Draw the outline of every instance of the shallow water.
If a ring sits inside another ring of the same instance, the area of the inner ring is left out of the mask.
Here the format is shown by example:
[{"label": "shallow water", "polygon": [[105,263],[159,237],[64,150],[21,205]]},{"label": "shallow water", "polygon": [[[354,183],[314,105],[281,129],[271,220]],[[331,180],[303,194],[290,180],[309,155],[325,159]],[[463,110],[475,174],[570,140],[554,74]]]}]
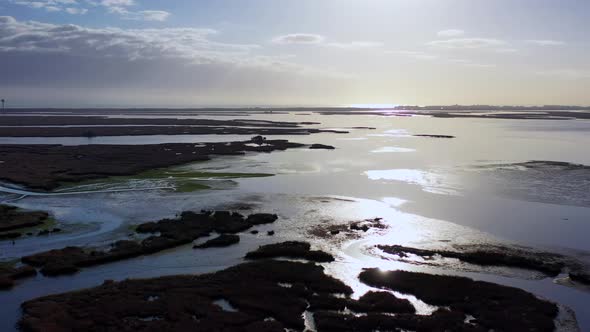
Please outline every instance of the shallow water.
[{"label": "shallow water", "polygon": [[[590,142],[590,121],[463,119],[438,119],[426,117],[383,117],[368,115],[345,116],[341,115],[251,114],[248,119],[283,121],[318,121],[325,127],[344,127],[365,126],[378,128],[352,130],[347,134],[328,133],[287,137],[294,142],[331,144],[338,148],[334,151],[298,149],[271,153],[216,158],[209,162],[182,166],[187,169],[232,172],[274,173],[273,177],[232,180],[234,184],[221,189],[187,193],[158,189],[133,191],[84,193],[65,196],[43,195],[21,197],[13,193],[0,194],[0,199],[15,199],[14,204],[26,208],[50,210],[66,227],[65,234],[0,243],[0,259],[4,260],[39,251],[71,245],[96,245],[127,237],[130,225],[172,216],[183,210],[221,207],[242,202],[252,203],[255,211],[279,213],[280,219],[276,224],[256,228],[261,230],[274,229],[276,236],[243,234],[239,245],[227,248],[196,251],[189,246],[152,255],[87,269],[73,276],[54,278],[39,277],[25,280],[11,291],[0,293],[0,301],[5,305],[0,314],[0,330],[11,330],[18,316],[18,305],[23,301],[37,296],[98,285],[104,280],[214,271],[239,263],[245,252],[261,244],[289,239],[307,240],[339,256],[337,263],[326,265],[331,273],[352,284],[359,293],[364,287],[355,278],[364,267],[396,268],[463,275],[522,288],[573,308],[583,330],[590,329],[590,295],[587,291],[563,286],[529,272],[470,271],[421,266],[382,259],[367,249],[373,244],[438,245],[478,243],[514,243],[573,255],[586,262],[590,256],[590,244],[587,240],[590,218],[590,207],[584,202],[584,193],[590,192],[590,182],[584,181],[584,174],[548,181],[545,175],[526,171],[513,175],[492,167],[478,168],[483,166],[539,160],[562,161],[590,165],[590,155],[585,151]],[[390,228],[352,241],[315,239],[308,234],[317,224],[334,223],[375,217],[383,217]],[[95,144],[137,144],[183,142],[205,142],[244,139],[230,135],[183,135],[175,136],[96,137],[92,139]],[[67,138],[43,139],[24,138],[12,139],[0,138],[0,143],[15,142],[32,144],[38,142],[88,144],[88,139]],[[454,140],[411,136],[415,134],[454,135]],[[556,189],[533,195],[544,182]]]}]

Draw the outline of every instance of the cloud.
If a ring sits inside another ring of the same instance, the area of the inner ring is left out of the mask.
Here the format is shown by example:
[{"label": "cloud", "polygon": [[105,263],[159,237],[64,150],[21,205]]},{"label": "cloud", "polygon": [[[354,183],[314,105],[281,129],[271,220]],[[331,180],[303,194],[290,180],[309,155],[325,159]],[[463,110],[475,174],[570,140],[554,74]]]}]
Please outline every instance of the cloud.
[{"label": "cloud", "polygon": [[493,50],[497,53],[517,53],[518,51],[518,49],[512,48],[500,48]]},{"label": "cloud", "polygon": [[481,69],[489,68],[493,68],[498,67],[494,64],[490,64],[474,63],[465,63],[464,65],[468,67],[477,68],[483,68]]},{"label": "cloud", "polygon": [[484,38],[456,38],[454,39],[431,41],[427,45],[440,48],[453,49],[472,49],[491,48],[495,48],[503,46],[507,44],[505,41],[496,39]]},{"label": "cloud", "polygon": [[298,33],[292,33],[294,34],[289,34],[278,36],[272,39],[272,43],[286,45],[292,44],[313,45],[336,48],[340,49],[353,50],[367,49],[382,47],[384,44],[380,42],[372,41],[362,41],[340,42],[326,42],[326,38],[323,36],[318,34]]},{"label": "cloud", "polygon": [[466,33],[462,30],[458,29],[449,29],[445,30],[442,30],[437,32],[437,35],[443,37],[456,37],[464,35]]},{"label": "cloud", "polygon": [[[70,6],[75,6],[79,3],[75,0],[10,0],[11,3],[24,6],[35,9],[43,9],[49,12],[55,12],[64,11],[68,13],[71,12],[67,10],[73,8]],[[75,14],[79,14],[77,11]]]},{"label": "cloud", "polygon": [[147,10],[135,11],[129,10],[129,7],[135,6],[136,2],[133,0],[103,0],[95,4],[105,7],[107,11],[111,13],[120,15],[123,19],[132,20],[155,21],[165,21],[172,15],[169,12],[161,10]]},{"label": "cloud", "polygon": [[325,38],[323,36],[316,34],[298,33],[289,34],[278,36],[272,39],[272,42],[278,44],[319,44],[323,42]]},{"label": "cloud", "polygon": [[494,64],[476,62],[472,60],[468,59],[454,58],[450,58],[452,59],[444,59],[445,62],[450,64],[459,65],[472,68],[482,68],[480,69],[494,68],[498,66]]},{"label": "cloud", "polygon": [[[144,95],[150,95],[149,89],[161,89],[173,94],[183,94],[185,99],[200,95],[225,100],[224,94],[234,93],[249,98],[253,96],[275,88],[285,93],[285,98],[292,98],[292,92],[300,90],[315,94],[326,84],[344,85],[348,77],[339,73],[294,63],[289,56],[274,56],[259,54],[259,45],[227,43],[214,40],[219,34],[216,30],[205,28],[169,28],[147,29],[94,28],[65,24],[53,24],[29,21],[20,21],[8,16],[0,16],[0,62],[2,66],[0,85],[4,91],[13,91],[12,98],[26,99],[28,92],[37,89],[49,89],[54,92],[60,89],[89,89],[88,94],[93,94],[92,89],[111,91],[124,99],[129,89],[142,90]],[[30,98],[41,98],[40,95],[28,94]],[[78,98],[62,92],[68,98]]]},{"label": "cloud", "polygon": [[247,44],[231,44],[212,41],[210,37],[216,34],[215,30],[203,28],[124,29],[116,28],[87,28],[76,25],[61,25],[33,22],[22,22],[8,16],[1,16],[0,21],[0,51],[37,52],[66,52],[70,55],[87,56],[104,56],[130,59],[167,57],[189,59],[199,62],[206,62],[213,58],[225,58],[234,57],[246,53],[259,46]]},{"label": "cloud", "polygon": [[333,47],[343,49],[360,49],[375,48],[382,47],[383,43],[379,42],[367,41],[353,41],[351,42],[346,43],[338,42],[333,42],[325,44],[325,45],[329,47]]},{"label": "cloud", "polygon": [[121,12],[122,18],[130,20],[156,21],[166,21],[171,14],[169,12],[157,10],[144,10],[146,11],[128,12],[130,11]]},{"label": "cloud", "polygon": [[430,54],[425,52],[419,51],[389,51],[385,53],[388,54],[395,54],[404,56],[412,58],[418,60],[434,60],[439,58],[439,56],[438,55]]},{"label": "cloud", "polygon": [[135,5],[135,1],[133,0],[103,0],[99,2],[102,5],[108,7],[119,7],[123,6],[123,7],[127,6],[131,6]]},{"label": "cloud", "polygon": [[49,0],[8,0],[15,4],[26,6],[35,9],[44,9],[50,12],[63,12],[75,15],[79,15],[86,14],[89,10],[82,5],[105,8],[107,12],[121,16],[121,18],[129,20],[158,21],[166,21],[172,14],[162,10],[144,10],[134,11],[129,9],[138,3],[134,0]]},{"label": "cloud", "polygon": [[82,15],[87,13],[88,11],[89,10],[85,8],[81,8],[67,7],[66,9],[65,7],[65,12],[66,12],[73,15]]},{"label": "cloud", "polygon": [[561,41],[553,40],[527,40],[526,42],[530,44],[533,44],[539,46],[558,46],[565,45],[565,42]]}]

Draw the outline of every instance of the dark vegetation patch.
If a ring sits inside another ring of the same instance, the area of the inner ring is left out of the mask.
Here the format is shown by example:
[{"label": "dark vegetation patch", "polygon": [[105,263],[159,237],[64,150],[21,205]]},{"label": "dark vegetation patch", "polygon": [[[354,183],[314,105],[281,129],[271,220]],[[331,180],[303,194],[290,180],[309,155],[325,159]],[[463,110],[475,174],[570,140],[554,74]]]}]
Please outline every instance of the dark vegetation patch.
[{"label": "dark vegetation patch", "polygon": [[142,126],[166,125],[183,126],[213,126],[236,127],[258,127],[297,128],[304,124],[318,124],[316,123],[307,123],[241,119],[227,120],[199,119],[157,118],[120,118],[100,116],[12,116],[0,118],[0,126],[57,126],[61,125],[76,126],[125,125]]},{"label": "dark vegetation patch", "polygon": [[[554,320],[558,313],[558,309],[555,304],[542,300],[520,289],[495,284],[462,277],[437,275],[403,271],[389,271],[385,272],[377,269],[367,269],[361,273],[359,277],[362,282],[370,286],[388,289],[411,294],[429,304],[449,308],[449,321],[456,325],[465,319],[466,315],[471,315],[475,319],[461,325],[468,325],[469,329],[456,329],[449,326],[439,330],[508,331],[553,331],[555,327]],[[460,320],[452,319],[453,312]]]},{"label": "dark vegetation patch", "polygon": [[0,240],[13,240],[21,237],[22,235],[22,233],[16,232],[4,232],[0,233]]},{"label": "dark vegetation patch", "polygon": [[435,331],[472,332],[488,332],[487,330],[478,328],[473,324],[465,323],[465,316],[463,313],[452,311],[445,309],[439,309],[431,315],[398,314],[392,315],[377,313],[370,313],[366,315],[356,315],[338,312],[324,311],[319,311],[314,314],[315,323],[318,331],[332,331],[336,332],[345,331],[392,331],[399,332],[406,331],[429,332]]},{"label": "dark vegetation patch", "polygon": [[438,255],[447,258],[454,258],[472,264],[487,266],[503,266],[520,268],[538,271],[542,272],[551,276],[556,276],[561,272],[564,267],[564,263],[558,259],[563,257],[557,254],[545,253],[526,254],[522,252],[502,247],[494,250],[490,248],[486,249],[460,251],[438,250],[421,249],[396,245],[379,245],[378,248],[389,254],[396,255],[401,258],[405,258],[410,254],[416,255],[426,259],[431,259]]},{"label": "dark vegetation patch", "polygon": [[68,247],[61,249],[52,250],[28,256],[22,258],[23,263],[41,268],[41,273],[48,276],[53,276],[76,273],[80,268],[87,267],[149,254],[191,243],[195,239],[208,236],[213,232],[224,234],[235,234],[246,230],[255,225],[274,222],[278,217],[271,214],[251,214],[247,218],[238,213],[226,211],[205,211],[198,213],[188,211],[183,213],[176,219],[164,219],[157,222],[150,222],[138,225],[136,229],[136,233],[151,234],[159,234],[149,236],[140,242],[125,240],[114,242],[108,250],[77,247]]},{"label": "dark vegetation patch", "polygon": [[[322,267],[309,263],[267,260],[242,264],[216,273],[197,276],[175,276],[144,280],[131,280],[107,283],[92,289],[34,299],[22,304],[23,315],[20,321],[20,330],[27,331],[67,330],[72,331],[190,331],[283,331],[287,328],[304,330],[303,313],[308,306],[307,301],[314,294],[349,294],[353,291],[340,281],[324,274]],[[225,300],[237,311],[225,311],[213,302],[221,299]],[[294,284],[293,288],[280,287],[281,283]]]},{"label": "dark vegetation patch", "polygon": [[313,144],[308,148],[311,149],[326,149],[331,150],[335,149],[335,147],[330,145],[318,144]]},{"label": "dark vegetation patch", "polygon": [[[561,171],[582,170],[590,170],[590,166],[581,164],[570,163],[568,162],[554,161],[534,160],[525,162],[506,164],[497,164],[492,166],[497,168],[506,167],[511,167],[518,166],[523,167],[528,169],[549,170],[553,169]],[[489,166],[481,166],[484,167],[491,167]]]},{"label": "dark vegetation patch", "polygon": [[29,266],[16,266],[16,264],[10,263],[0,263],[0,289],[8,289],[13,287],[16,280],[36,275],[36,270]]},{"label": "dark vegetation patch", "polygon": [[231,246],[231,245],[239,243],[240,239],[241,238],[237,235],[231,234],[223,234],[221,235],[205,242],[205,243],[192,247],[195,248],[202,249],[216,247],[224,247]]},{"label": "dark vegetation patch", "polygon": [[128,136],[151,135],[259,135],[306,135],[320,133],[349,133],[345,131],[311,128],[298,128],[284,127],[276,128],[254,127],[208,126],[130,126],[103,127],[96,126],[89,127],[0,127],[0,136],[5,137],[84,137],[91,138],[99,136]]},{"label": "dark vegetation patch", "polygon": [[571,280],[587,285],[590,285],[590,273],[583,268],[579,267],[581,268],[572,268],[568,274]]},{"label": "dark vegetation patch", "polygon": [[[413,294],[429,303],[443,307],[430,315],[416,315],[414,307],[405,299],[400,299],[388,292],[371,291],[357,300],[350,299],[352,288],[325,274],[322,267],[311,263],[269,260],[241,264],[216,273],[201,275],[171,276],[152,279],[106,282],[101,286],[85,290],[33,299],[22,304],[22,317],[18,326],[24,331],[66,330],[71,331],[137,330],[148,331],[192,330],[197,331],[280,331],[287,329],[302,331],[305,327],[303,313],[307,311],[312,313],[318,331],[491,331],[552,331],[557,306],[518,289],[462,278],[399,271],[384,272],[373,269],[363,271],[360,276],[361,281],[375,287],[392,289]],[[222,299],[233,309],[225,310],[217,304]]]},{"label": "dark vegetation patch", "polygon": [[45,221],[49,218],[49,214],[47,212],[35,211],[27,211],[19,209],[13,206],[4,205],[0,205],[0,232],[14,231],[19,229],[39,226],[44,224]]},{"label": "dark vegetation patch", "polygon": [[394,245],[379,245],[378,248],[389,254],[398,256],[403,260],[412,263],[411,259],[407,260],[409,254],[415,255],[427,260],[431,260],[439,256],[445,258],[453,258],[468,263],[483,266],[501,266],[526,269],[541,272],[550,276],[554,277],[562,273],[568,273],[571,280],[585,284],[590,285],[590,274],[584,264],[572,258],[559,254],[530,250],[526,250],[502,246],[457,246],[458,251],[429,249],[424,249]]},{"label": "dark vegetation patch", "polygon": [[191,144],[183,143],[144,145],[84,145],[74,146],[52,145],[0,145],[0,158],[3,162],[0,166],[0,179],[38,189],[47,190],[55,189],[63,183],[117,176],[131,175],[153,169],[167,167],[197,161],[209,160],[211,155],[242,155],[248,152],[268,152],[303,147],[303,144],[293,143],[286,140],[266,140],[264,144],[258,145],[250,141],[245,141],[222,143],[211,143]]},{"label": "dark vegetation patch", "polygon": [[369,291],[357,301],[348,298],[319,295],[311,297],[309,311],[320,311],[324,310],[335,311],[343,311],[347,309],[356,312],[370,313],[370,312],[393,313],[397,314],[402,313],[415,313],[415,309],[411,303],[406,299],[401,299],[388,292],[379,292]]},{"label": "dark vegetation patch", "polygon": [[257,250],[247,253],[246,259],[263,259],[283,257],[297,259],[304,259],[316,262],[329,262],[334,261],[334,257],[331,255],[325,252],[317,250],[311,250],[311,246],[309,243],[297,241],[289,241],[285,242],[260,246]]},{"label": "dark vegetation patch", "polygon": [[436,138],[445,138],[449,139],[451,138],[455,138],[455,136],[449,135],[443,135],[425,134],[416,134],[412,136],[419,137]]}]

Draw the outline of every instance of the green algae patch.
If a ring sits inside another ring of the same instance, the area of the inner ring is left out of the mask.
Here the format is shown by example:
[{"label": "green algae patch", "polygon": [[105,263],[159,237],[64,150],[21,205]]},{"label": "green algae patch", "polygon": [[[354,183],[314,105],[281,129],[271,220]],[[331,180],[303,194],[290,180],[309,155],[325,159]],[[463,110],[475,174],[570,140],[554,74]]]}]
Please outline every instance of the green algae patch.
[{"label": "green algae patch", "polygon": [[8,269],[13,268],[21,261],[18,259],[14,259],[12,260],[4,261],[0,261],[0,272],[1,272]]},{"label": "green algae patch", "polygon": [[7,240],[13,240],[19,238],[24,235],[29,233],[33,233],[37,231],[45,231],[51,229],[55,226],[56,222],[50,215],[50,214],[44,211],[35,211],[22,209],[15,206],[7,205],[0,205],[0,241]]},{"label": "green algae patch", "polygon": [[200,190],[211,189],[209,186],[198,183],[186,182],[188,183],[183,183],[175,185],[175,191],[178,192],[183,193],[187,193],[196,191]]},{"label": "green algae patch", "polygon": [[[20,228],[14,231],[6,231],[0,232],[0,241],[15,240],[27,236],[31,236],[46,235],[52,232],[56,227],[59,222],[51,216],[44,220],[42,224],[35,226]],[[14,236],[10,236],[10,234],[15,234]],[[15,235],[18,234],[18,236]]]},{"label": "green algae patch", "polygon": [[132,177],[125,177],[123,178],[136,179],[165,179],[169,178],[186,179],[229,179],[242,178],[265,177],[273,176],[275,174],[259,173],[249,173],[227,172],[217,172],[195,171],[165,170],[167,169],[158,169],[144,172]]},{"label": "green algae patch", "polygon": [[274,174],[264,173],[219,172],[187,170],[188,169],[180,169],[162,168],[143,172],[130,176],[113,176],[105,179],[84,181],[79,183],[66,183],[54,192],[64,193],[87,192],[96,192],[112,190],[136,190],[165,189],[183,193],[191,192],[202,190],[211,189],[215,187],[206,183],[206,181],[227,180],[245,178],[257,178],[274,176]]}]

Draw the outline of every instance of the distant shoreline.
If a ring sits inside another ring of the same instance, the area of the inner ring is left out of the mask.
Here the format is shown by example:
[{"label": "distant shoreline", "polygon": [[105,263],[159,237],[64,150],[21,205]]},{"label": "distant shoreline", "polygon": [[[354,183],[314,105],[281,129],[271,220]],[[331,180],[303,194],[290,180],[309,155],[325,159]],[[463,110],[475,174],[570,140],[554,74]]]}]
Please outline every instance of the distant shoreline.
[{"label": "distant shoreline", "polygon": [[343,111],[347,110],[354,111],[380,111],[384,110],[399,111],[554,111],[558,110],[563,111],[590,111],[590,106],[562,105],[545,105],[529,106],[507,105],[432,105],[428,106],[406,105],[400,105],[396,106],[372,107],[332,106],[245,106],[219,107],[215,106],[191,107],[85,107],[18,107],[8,107],[3,110],[6,113],[17,111],[34,111],[38,112],[55,111],[86,111],[90,110],[111,111],[196,111],[202,112],[211,111],[219,112],[252,111],[262,112],[267,111],[286,111],[290,112],[303,111],[314,111],[318,112],[329,111]]}]

